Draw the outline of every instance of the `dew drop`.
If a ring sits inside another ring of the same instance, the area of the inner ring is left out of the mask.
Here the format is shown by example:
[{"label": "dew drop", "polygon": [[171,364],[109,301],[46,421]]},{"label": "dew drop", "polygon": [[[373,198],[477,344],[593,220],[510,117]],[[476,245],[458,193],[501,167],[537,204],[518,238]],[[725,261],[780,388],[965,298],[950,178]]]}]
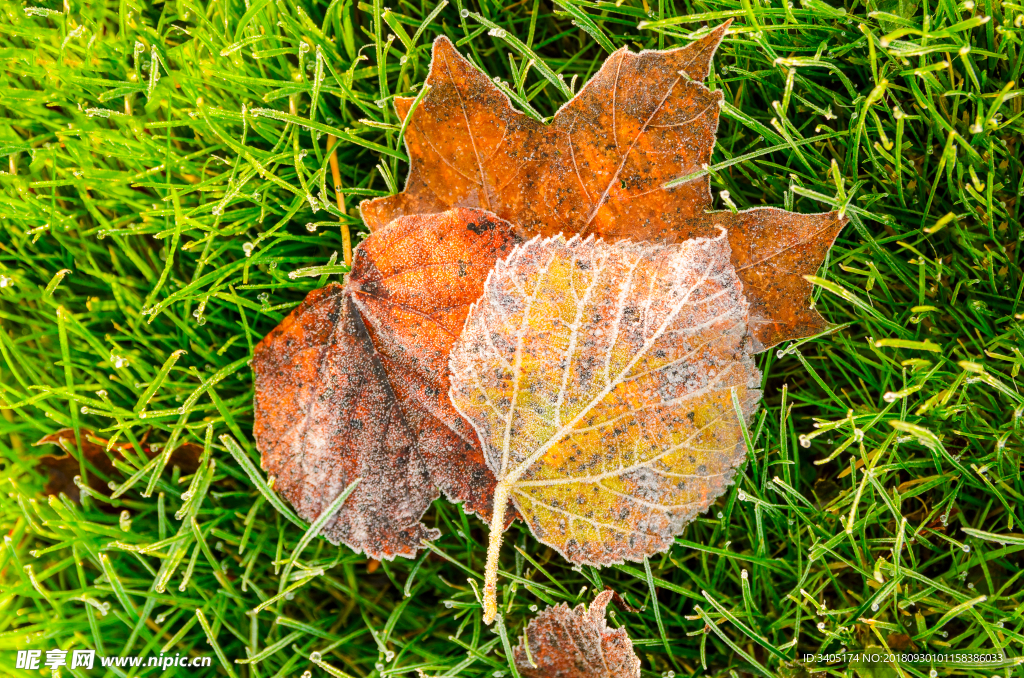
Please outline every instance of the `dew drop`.
[{"label": "dew drop", "polygon": [[309,657],[310,661],[317,662],[321,661],[322,657],[321,653],[316,651],[315,651],[311,653]]},{"label": "dew drop", "polygon": [[242,244],[242,249],[244,253],[247,258],[252,256],[251,255],[254,247],[254,243],[249,242]]},{"label": "dew drop", "polygon": [[468,18],[469,14],[469,10],[465,9],[460,10],[460,15],[462,19]]}]

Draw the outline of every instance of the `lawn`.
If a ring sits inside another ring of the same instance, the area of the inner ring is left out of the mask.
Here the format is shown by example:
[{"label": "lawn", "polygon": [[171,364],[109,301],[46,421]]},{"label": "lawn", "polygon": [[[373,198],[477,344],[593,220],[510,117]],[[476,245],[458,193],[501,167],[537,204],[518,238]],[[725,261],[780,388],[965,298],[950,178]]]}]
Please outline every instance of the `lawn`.
[{"label": "lawn", "polygon": [[[846,0],[682,0],[413,2],[174,0],[153,4],[49,0],[38,7],[4,1],[0,23],[0,154],[0,530],[0,673],[18,675],[15,650],[95,650],[98,655],[211,657],[211,668],[168,671],[199,676],[512,676],[508,655],[534,614],[548,605],[588,603],[607,586],[624,596],[609,622],[628,630],[646,676],[967,675],[1024,676],[1024,398],[1019,387],[1024,331],[1022,261],[1024,6],[997,0]],[[766,398],[748,425],[754,448],[731,490],[689,526],[667,554],[613,568],[574,567],[516,523],[506,535],[500,603],[506,634],[482,624],[478,595],[488,535],[483,521],[440,499],[424,519],[442,533],[416,560],[377,561],[314,537],[275,507],[253,440],[253,346],[312,290],[344,277],[346,242],[364,237],[358,201],[402,190],[408,167],[392,97],[415,96],[428,71],[432,39],[442,35],[540,117],[552,116],[617,47],[664,49],[687,44],[732,18],[707,83],[726,97],[709,177],[718,209],[772,205],[803,213],[842,210],[850,220],[816,278],[814,300],[832,330],[758,355]],[[49,467],[39,459],[63,451],[36,441],[61,430],[84,478],[83,503],[44,494]],[[806,656],[868,650],[938,655],[924,662],[828,662]],[[107,472],[79,454],[92,438],[126,447]],[[159,676],[158,667],[99,668],[61,668],[61,675]],[[183,446],[193,462],[164,464],[167,451]]]}]

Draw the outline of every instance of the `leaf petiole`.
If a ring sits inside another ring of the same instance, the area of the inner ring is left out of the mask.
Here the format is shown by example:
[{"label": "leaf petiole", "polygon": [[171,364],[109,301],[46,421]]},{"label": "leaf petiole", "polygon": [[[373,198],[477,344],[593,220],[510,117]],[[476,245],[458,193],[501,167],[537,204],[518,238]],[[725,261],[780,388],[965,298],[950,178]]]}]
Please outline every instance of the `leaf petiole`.
[{"label": "leaf petiole", "polygon": [[498,559],[503,538],[505,514],[507,508],[510,485],[505,480],[497,483],[494,492],[494,501],[485,569],[483,600],[484,611],[483,620],[485,624],[490,625],[495,619],[497,612],[496,591],[498,568]]}]

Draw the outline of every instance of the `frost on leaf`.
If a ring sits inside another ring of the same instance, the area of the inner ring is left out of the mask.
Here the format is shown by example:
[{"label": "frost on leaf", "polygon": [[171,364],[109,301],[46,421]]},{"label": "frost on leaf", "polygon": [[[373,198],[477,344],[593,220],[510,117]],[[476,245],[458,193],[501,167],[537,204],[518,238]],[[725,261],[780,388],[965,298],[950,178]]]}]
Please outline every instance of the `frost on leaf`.
[{"label": "frost on leaf", "polygon": [[615,629],[608,626],[605,618],[606,608],[614,593],[607,589],[598,595],[588,609],[582,603],[572,610],[564,603],[546,609],[530,622],[526,630],[526,637],[514,651],[516,667],[523,678],[640,678],[640,661],[624,628]]},{"label": "frost on leaf", "polygon": [[[134,456],[132,445],[128,443],[109,445],[109,441],[97,436],[92,430],[79,428],[81,447],[77,447],[74,429],[65,427],[36,441],[35,445],[58,445],[66,452],[62,456],[47,455],[35,460],[39,470],[47,475],[47,481],[43,489],[44,495],[58,495],[63,493],[76,503],[81,503],[80,489],[73,479],[82,473],[78,456],[84,455],[86,463],[87,486],[96,493],[106,496],[112,494],[107,482],[123,479],[124,475],[113,464],[113,459],[124,461],[126,454]],[[193,443],[184,443],[175,447],[168,462],[170,466],[178,466],[184,476],[196,472],[203,448]],[[153,458],[158,452],[143,441],[141,448],[147,458]],[[116,510],[109,504],[98,502],[99,508],[112,511]]]},{"label": "frost on leaf", "polygon": [[275,478],[275,488],[311,523],[356,477],[363,480],[322,533],[376,559],[413,556],[424,540],[438,536],[419,521],[439,492],[489,520],[495,479],[485,465],[475,433],[454,410],[448,397],[447,360],[471,304],[480,296],[486,276],[498,258],[507,255],[517,240],[511,225],[480,210],[458,209],[442,214],[401,218],[360,243],[345,285],[332,284],[315,291],[257,346],[252,364],[256,375],[255,434],[265,470]]},{"label": "frost on leaf", "polygon": [[[496,507],[506,492],[536,538],[574,562],[601,565],[623,562],[666,550],[684,525],[722,494],[745,455],[742,429],[731,397],[734,389],[748,417],[760,399],[760,375],[750,356],[752,343],[747,331],[748,304],[731,262],[727,238],[689,240],[676,246],[558,237],[534,240],[515,249],[507,260],[498,262],[452,353],[451,395],[455,406],[478,431],[487,463],[497,476]],[[492,558],[496,561],[501,525],[492,525]]]},{"label": "frost on leaf", "polygon": [[[761,262],[755,270],[733,261],[753,310],[751,331],[757,350],[785,340],[814,334],[826,328],[825,320],[808,306],[809,286],[801,276],[815,272],[845,221],[836,215],[801,215],[778,211],[747,217],[752,212],[707,214],[713,206],[707,173],[666,189],[665,183],[699,173],[710,163],[722,102],[722,91],[710,91],[703,83],[728,24],[723,24],[692,44],[677,50],[630,52],[626,47],[609,56],[597,74],[546,125],[516,110],[506,96],[443,37],[436,39],[427,84],[431,87],[413,113],[405,137],[411,165],[405,189],[401,194],[362,202],[361,213],[372,231],[401,215],[431,213],[459,206],[487,209],[520,227],[524,235],[593,234],[603,238],[675,242],[714,235],[708,219],[737,231],[729,233],[734,255]],[[776,231],[785,223],[788,240],[804,252],[798,267],[774,250],[775,241],[763,238],[754,224],[776,214],[785,215],[784,221],[765,224]],[[404,119],[411,109],[412,99],[395,98],[398,114]],[[827,220],[829,229],[816,228]]]}]

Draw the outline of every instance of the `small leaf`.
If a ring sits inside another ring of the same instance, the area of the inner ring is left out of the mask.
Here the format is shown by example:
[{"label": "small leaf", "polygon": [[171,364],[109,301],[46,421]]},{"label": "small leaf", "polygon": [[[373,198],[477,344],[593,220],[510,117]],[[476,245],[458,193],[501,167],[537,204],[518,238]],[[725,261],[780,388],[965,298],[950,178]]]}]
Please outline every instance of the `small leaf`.
[{"label": "small leaf", "polygon": [[[96,471],[112,481],[123,478],[123,474],[113,465],[112,459],[124,459],[124,453],[132,448],[128,443],[115,444],[107,452],[108,440],[99,437],[89,429],[79,428],[81,448],[76,447],[74,429],[64,428],[41,438],[35,445],[51,444],[60,446],[67,453],[59,456],[49,455],[38,458],[35,463],[47,474],[48,479],[43,491],[45,495],[58,495],[63,493],[76,503],[81,503],[80,489],[73,479],[81,473],[78,455],[84,454],[87,465],[88,487],[96,493],[108,497],[112,491]],[[196,472],[203,447],[193,443],[183,443],[174,449],[168,463],[172,466],[178,466],[184,475]],[[142,451],[151,459],[158,454],[148,444],[142,443]],[[108,511],[117,511],[112,505],[100,502],[98,507]]]},{"label": "small leaf", "polygon": [[668,549],[684,526],[722,494],[745,455],[745,444],[732,397],[734,388],[748,418],[760,400],[760,374],[750,356],[753,344],[747,331],[748,307],[725,238],[690,240],[675,246],[558,237],[532,240],[498,263],[487,281],[481,301],[471,311],[451,359],[451,394],[454,405],[477,429],[488,465],[497,478],[485,594],[485,620],[493,619],[493,597],[505,499],[509,496],[536,538],[574,562],[603,565],[633,560]]},{"label": "small leaf", "polygon": [[523,678],[639,678],[641,663],[624,628],[614,629],[608,626],[605,618],[606,608],[614,592],[607,590],[599,593],[588,609],[582,603],[572,610],[564,603],[547,608],[528,624],[525,640],[514,651],[515,664]]},{"label": "small leaf", "polygon": [[488,270],[518,242],[512,225],[480,210],[458,209],[442,214],[401,218],[365,239],[355,251],[353,267],[344,285],[332,284],[315,291],[256,347],[252,364],[256,375],[255,436],[265,470],[277,479],[275,486],[306,520],[314,522],[346,486],[360,476],[363,480],[336,516],[326,523],[323,535],[376,559],[414,556],[424,539],[434,539],[439,533],[420,524],[420,518],[440,492],[489,520],[495,481],[484,462],[475,433],[455,411],[448,398],[447,359],[471,304],[480,296]]}]

